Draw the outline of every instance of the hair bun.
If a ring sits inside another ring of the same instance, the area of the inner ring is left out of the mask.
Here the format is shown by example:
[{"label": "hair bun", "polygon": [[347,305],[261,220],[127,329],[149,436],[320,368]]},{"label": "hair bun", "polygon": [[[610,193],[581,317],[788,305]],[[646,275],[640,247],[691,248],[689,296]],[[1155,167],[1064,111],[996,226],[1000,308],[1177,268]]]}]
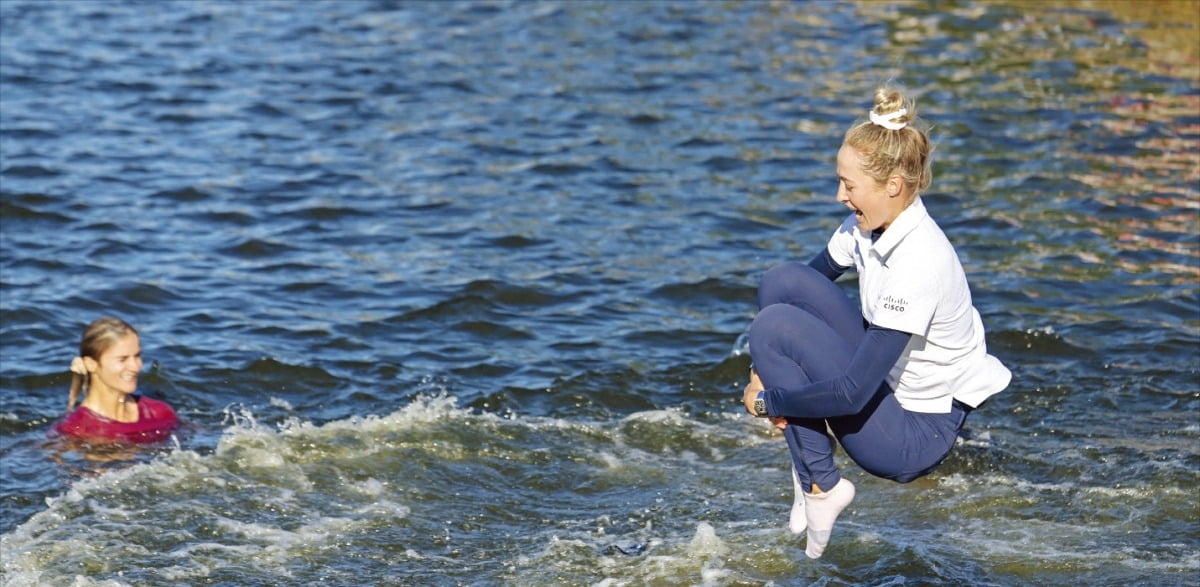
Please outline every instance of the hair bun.
[{"label": "hair bun", "polygon": [[901,91],[891,87],[883,87],[876,91],[874,97],[874,108],[870,111],[869,116],[872,123],[893,130],[900,130],[915,119],[915,108],[911,101],[906,98]]},{"label": "hair bun", "polygon": [[874,124],[890,130],[901,130],[907,126],[907,121],[901,121],[900,119],[905,118],[907,114],[907,110],[903,108],[884,116],[878,115],[874,110],[869,113],[870,120]]}]

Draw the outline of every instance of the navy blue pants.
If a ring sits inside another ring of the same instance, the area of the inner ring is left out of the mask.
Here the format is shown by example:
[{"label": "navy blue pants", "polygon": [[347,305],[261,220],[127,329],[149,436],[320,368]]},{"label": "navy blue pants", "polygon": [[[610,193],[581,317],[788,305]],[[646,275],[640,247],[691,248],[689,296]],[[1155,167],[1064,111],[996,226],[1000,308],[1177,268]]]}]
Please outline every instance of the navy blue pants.
[{"label": "navy blue pants", "polygon": [[[749,331],[753,365],[766,388],[785,386],[790,388],[842,375],[867,327],[858,308],[837,285],[811,267],[796,262],[773,267],[763,278],[758,291],[759,312]],[[931,472],[949,454],[970,410],[957,401],[948,415],[911,412],[902,408],[885,381],[860,413],[832,418],[789,418],[784,434],[801,484],[810,493],[814,482],[823,490],[829,490],[842,478],[833,460],[834,441],[826,431],[831,430],[848,455],[870,474],[905,483]]]}]

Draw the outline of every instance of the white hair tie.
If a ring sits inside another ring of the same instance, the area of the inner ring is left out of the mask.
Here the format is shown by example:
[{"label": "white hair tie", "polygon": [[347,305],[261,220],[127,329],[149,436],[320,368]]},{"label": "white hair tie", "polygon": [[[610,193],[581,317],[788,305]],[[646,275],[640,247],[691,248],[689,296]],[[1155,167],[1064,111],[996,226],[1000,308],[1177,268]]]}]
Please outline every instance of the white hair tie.
[{"label": "white hair tie", "polygon": [[906,122],[893,122],[897,119],[907,114],[907,109],[903,108],[883,116],[879,115],[873,110],[870,111],[869,116],[872,123],[883,127],[890,130],[899,130],[905,128],[907,124]]}]

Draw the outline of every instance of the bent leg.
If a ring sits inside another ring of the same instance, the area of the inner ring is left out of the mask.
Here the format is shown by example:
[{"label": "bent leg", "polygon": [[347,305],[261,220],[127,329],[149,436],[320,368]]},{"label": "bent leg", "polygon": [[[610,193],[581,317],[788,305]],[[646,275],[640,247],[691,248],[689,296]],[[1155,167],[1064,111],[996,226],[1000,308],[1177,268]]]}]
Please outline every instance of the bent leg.
[{"label": "bent leg", "polygon": [[[853,352],[854,346],[819,317],[794,305],[774,304],[762,310],[751,325],[749,335],[750,353],[757,372],[765,387],[798,387],[813,381],[833,377],[841,373]],[[796,470],[805,491],[811,492],[813,482],[823,489],[833,488],[841,478],[833,460],[833,440],[828,434],[825,420],[821,418],[789,418],[785,434]]]},{"label": "bent leg", "polygon": [[766,272],[760,282],[758,293],[758,302],[760,310],[774,304],[787,304],[804,310],[817,317],[848,342],[857,344],[866,330],[861,311],[839,286],[814,269],[804,264],[793,262],[776,266]]}]

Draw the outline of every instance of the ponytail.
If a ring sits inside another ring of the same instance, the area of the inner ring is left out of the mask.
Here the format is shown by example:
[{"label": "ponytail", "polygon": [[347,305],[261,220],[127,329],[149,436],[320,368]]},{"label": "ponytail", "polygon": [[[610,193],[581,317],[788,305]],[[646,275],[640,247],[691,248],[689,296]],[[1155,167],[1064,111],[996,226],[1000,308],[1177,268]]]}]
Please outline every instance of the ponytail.
[{"label": "ponytail", "polygon": [[78,373],[72,372],[72,381],[69,393],[69,398],[66,413],[70,413],[74,408],[79,396],[81,389],[86,390],[89,377],[88,375],[82,375]]}]

